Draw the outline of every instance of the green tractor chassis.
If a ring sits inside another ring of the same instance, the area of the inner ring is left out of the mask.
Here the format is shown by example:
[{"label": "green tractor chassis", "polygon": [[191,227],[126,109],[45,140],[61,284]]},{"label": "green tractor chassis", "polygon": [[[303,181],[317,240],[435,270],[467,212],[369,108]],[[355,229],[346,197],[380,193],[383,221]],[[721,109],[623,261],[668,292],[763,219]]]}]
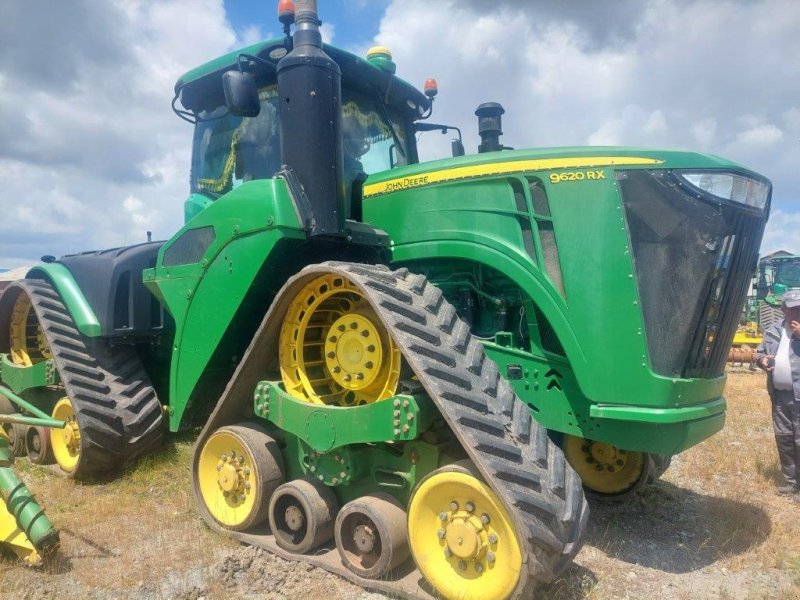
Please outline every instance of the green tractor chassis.
[{"label": "green tractor chassis", "polygon": [[[366,60],[321,43],[315,2],[303,1],[280,12],[287,36],[250,46],[190,71],[176,82],[176,112],[196,128],[185,225],[167,241],[72,255],[36,267],[0,295],[0,379],[27,403],[65,425],[48,437],[58,467],[77,479],[113,471],[157,445],[165,432],[202,426],[193,457],[192,477],[198,509],[213,528],[291,559],[317,564],[370,588],[414,598],[523,598],[564,571],[583,543],[588,513],[584,490],[604,499],[622,499],[662,473],[672,456],[716,433],[725,423],[724,366],[768,214],[771,184],[756,173],[723,159],[702,154],[625,148],[553,148],[506,151],[499,142],[501,106],[489,102],[477,111],[482,141],[477,155],[420,163],[415,134],[447,127],[429,123],[435,86],[422,93],[397,77],[388,49],[372,48]],[[10,438],[28,439],[14,424]]]}]

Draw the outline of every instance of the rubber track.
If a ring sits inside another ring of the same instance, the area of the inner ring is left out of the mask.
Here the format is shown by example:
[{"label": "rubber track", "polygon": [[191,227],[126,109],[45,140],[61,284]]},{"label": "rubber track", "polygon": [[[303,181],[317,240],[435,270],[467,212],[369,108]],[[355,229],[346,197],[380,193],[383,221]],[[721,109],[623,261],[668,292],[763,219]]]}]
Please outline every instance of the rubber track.
[{"label": "rubber track", "polygon": [[134,348],[128,345],[110,346],[103,338],[87,338],[79,332],[69,312],[52,286],[44,280],[29,279],[16,282],[12,285],[28,296],[48,342],[66,392],[76,413],[81,433],[81,459],[74,477],[81,478],[117,470],[127,461],[149,450],[159,443],[163,434],[163,420],[160,402],[147,374]]},{"label": "rubber track", "polygon": [[[561,450],[549,440],[545,429],[532,418],[530,409],[516,395],[464,323],[439,290],[424,277],[404,270],[392,271],[383,266],[328,262],[304,268],[283,286],[196,443],[193,462],[195,472],[201,446],[214,429],[236,421],[246,414],[254,385],[277,365],[276,353],[278,330],[293,293],[314,278],[324,274],[339,274],[351,280],[362,291],[396,341],[404,357],[489,485],[501,499],[519,534],[527,567],[512,597],[531,598],[536,582],[552,582],[570,563],[582,545],[589,512],[580,479],[566,461]],[[313,563],[369,588],[415,598],[432,597],[407,581],[419,581],[419,571],[394,582],[365,580],[343,568],[338,558],[333,559],[321,549],[313,556],[295,556],[280,550],[268,534],[231,532],[220,527],[209,514],[195,485],[194,493],[199,510],[211,527],[245,542],[260,545],[284,557]]]},{"label": "rubber track", "polygon": [[550,582],[563,571],[580,549],[589,512],[579,477],[567,463],[562,451],[548,439],[546,430],[533,419],[530,408],[516,396],[511,386],[500,374],[496,364],[487,357],[481,344],[470,333],[468,324],[459,319],[454,308],[443,298],[442,291],[421,275],[411,274],[405,269],[392,272],[388,268],[340,263],[325,263],[345,271],[348,277],[368,292],[369,299],[401,348],[405,358],[488,484],[503,501],[516,524],[527,549],[530,576],[541,582]]}]

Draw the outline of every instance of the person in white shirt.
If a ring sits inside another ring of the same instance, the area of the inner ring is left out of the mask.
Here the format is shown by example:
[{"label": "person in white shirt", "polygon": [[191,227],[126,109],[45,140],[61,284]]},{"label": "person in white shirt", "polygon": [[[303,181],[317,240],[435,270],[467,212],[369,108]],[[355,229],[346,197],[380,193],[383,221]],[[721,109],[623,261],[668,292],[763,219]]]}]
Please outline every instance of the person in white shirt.
[{"label": "person in white shirt", "polygon": [[784,294],[782,304],[785,320],[774,325],[764,332],[763,340],[756,351],[756,364],[767,372],[767,387],[772,403],[772,421],[784,484],[778,487],[777,492],[782,495],[790,495],[794,501],[800,502],[800,428],[800,290],[791,290]]}]

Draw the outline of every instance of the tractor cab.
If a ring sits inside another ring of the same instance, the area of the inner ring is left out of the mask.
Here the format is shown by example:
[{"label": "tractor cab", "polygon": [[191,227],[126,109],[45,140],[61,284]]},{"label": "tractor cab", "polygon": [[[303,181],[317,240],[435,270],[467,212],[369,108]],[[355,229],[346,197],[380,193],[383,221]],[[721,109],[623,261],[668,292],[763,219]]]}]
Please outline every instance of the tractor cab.
[{"label": "tractor cab", "polygon": [[[178,115],[195,124],[191,168],[191,194],[185,205],[185,220],[189,220],[212,202],[248,181],[272,178],[281,170],[280,97],[277,81],[277,64],[291,46],[285,39],[272,39],[228,55],[189,72],[177,81],[174,106],[179,100],[184,109],[175,109]],[[336,63],[341,71],[341,134],[345,209],[348,217],[360,214],[361,187],[367,175],[418,162],[413,125],[414,120],[430,113],[431,101],[426,95],[394,75],[394,64],[387,49],[378,47],[371,50],[366,60],[326,44],[325,51]],[[245,75],[253,83],[258,107],[246,114],[230,105],[230,89],[226,93],[225,74]]]}]

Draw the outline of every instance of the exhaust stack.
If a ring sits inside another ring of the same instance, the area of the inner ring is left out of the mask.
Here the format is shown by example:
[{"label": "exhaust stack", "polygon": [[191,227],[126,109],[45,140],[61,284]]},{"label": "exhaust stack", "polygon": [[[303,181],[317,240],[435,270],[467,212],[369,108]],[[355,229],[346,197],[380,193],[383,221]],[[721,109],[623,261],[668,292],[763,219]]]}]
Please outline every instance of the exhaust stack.
[{"label": "exhaust stack", "polygon": [[345,230],[342,133],[341,128],[341,72],[339,67],[323,50],[318,18],[316,0],[297,0],[296,5],[293,49],[277,63],[277,79],[280,102],[281,161],[285,169],[292,172],[302,186],[310,205],[311,215],[309,222],[311,235],[342,235]]}]

